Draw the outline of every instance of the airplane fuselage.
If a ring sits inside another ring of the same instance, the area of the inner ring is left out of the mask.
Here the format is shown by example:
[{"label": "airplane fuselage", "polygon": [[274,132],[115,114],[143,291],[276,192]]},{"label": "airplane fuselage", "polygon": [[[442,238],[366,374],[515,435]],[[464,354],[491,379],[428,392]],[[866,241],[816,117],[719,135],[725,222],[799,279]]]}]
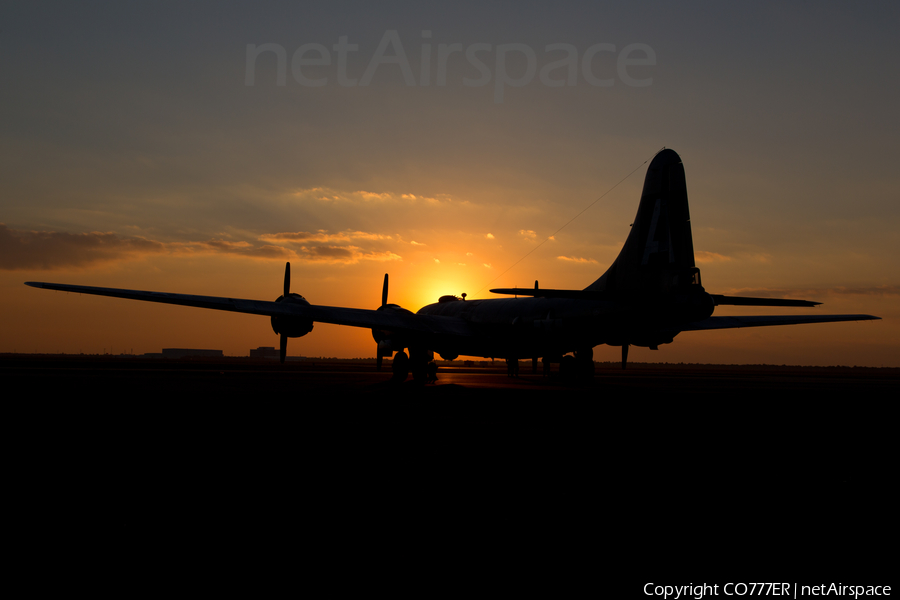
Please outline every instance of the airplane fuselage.
[{"label": "airplane fuselage", "polygon": [[[461,355],[506,358],[524,358],[549,355],[562,355],[570,352],[587,350],[601,344],[621,345],[624,333],[627,329],[633,335],[638,310],[617,302],[536,297],[530,298],[448,301],[429,305],[420,309],[416,314],[461,319],[471,327],[475,335],[465,338],[454,336],[430,337],[432,350],[443,356]],[[667,335],[657,343],[671,341],[672,335]]]}]

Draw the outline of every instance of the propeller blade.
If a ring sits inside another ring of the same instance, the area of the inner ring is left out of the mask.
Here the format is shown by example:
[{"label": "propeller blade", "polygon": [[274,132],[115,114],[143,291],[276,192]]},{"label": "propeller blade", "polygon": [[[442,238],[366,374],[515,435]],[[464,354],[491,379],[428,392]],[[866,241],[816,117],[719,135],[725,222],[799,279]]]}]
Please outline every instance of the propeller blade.
[{"label": "propeller blade", "polygon": [[[387,305],[388,293],[389,277],[387,272],[384,277],[382,293],[381,304],[381,309]],[[380,371],[382,367],[383,357],[380,353],[378,348],[376,348],[376,370]]]},{"label": "propeller blade", "polygon": [[285,272],[284,279],[284,286],[283,295],[286,299],[289,295],[290,291],[290,263],[286,262]]},{"label": "propeller blade", "polygon": [[626,367],[627,361],[628,349],[629,345],[627,344],[623,344],[622,347],[622,369],[624,370]]},{"label": "propeller blade", "polygon": [[286,357],[288,337],[283,332],[280,337],[280,360],[281,364],[284,364]]}]

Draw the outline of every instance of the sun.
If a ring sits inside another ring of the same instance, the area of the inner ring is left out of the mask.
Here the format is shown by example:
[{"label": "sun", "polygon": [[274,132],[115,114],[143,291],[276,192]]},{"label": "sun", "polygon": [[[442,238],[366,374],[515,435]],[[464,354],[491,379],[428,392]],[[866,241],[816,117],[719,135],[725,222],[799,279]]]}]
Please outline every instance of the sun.
[{"label": "sun", "polygon": [[405,308],[415,311],[424,306],[436,303],[441,296],[452,295],[459,297],[464,293],[470,294],[474,286],[467,286],[463,280],[452,278],[436,278],[424,277],[417,280],[416,284],[408,289],[402,298],[391,299],[391,302],[396,302]]}]

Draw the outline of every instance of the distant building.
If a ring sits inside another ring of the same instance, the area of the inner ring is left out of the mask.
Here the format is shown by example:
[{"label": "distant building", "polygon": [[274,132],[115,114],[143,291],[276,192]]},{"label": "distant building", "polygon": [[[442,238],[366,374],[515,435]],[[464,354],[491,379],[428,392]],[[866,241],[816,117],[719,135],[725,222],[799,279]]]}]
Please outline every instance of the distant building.
[{"label": "distant building", "polygon": [[250,358],[279,359],[280,351],[273,347],[259,347],[256,349],[250,349],[249,354]]},{"label": "distant building", "polygon": [[162,356],[165,358],[203,357],[223,357],[223,350],[203,349],[168,348],[162,348]]},{"label": "distant building", "polygon": [[[249,352],[249,358],[273,359],[277,360],[280,359],[280,351],[278,348],[270,347],[259,347],[256,349],[251,349]],[[299,361],[306,360],[303,356],[286,356],[286,361]]]}]

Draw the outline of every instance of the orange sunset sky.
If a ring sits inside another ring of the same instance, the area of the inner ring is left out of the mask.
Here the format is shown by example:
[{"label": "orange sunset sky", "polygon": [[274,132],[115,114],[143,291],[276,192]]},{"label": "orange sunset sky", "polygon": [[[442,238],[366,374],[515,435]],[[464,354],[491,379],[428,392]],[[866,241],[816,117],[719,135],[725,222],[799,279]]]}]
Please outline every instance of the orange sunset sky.
[{"label": "orange sunset sky", "polygon": [[[444,294],[493,297],[488,288],[508,286],[585,288],[611,264],[629,232],[649,159],[664,145],[679,152],[686,171],[697,263],[710,293],[801,298],[825,303],[816,309],[717,309],[716,314],[869,313],[882,321],[684,333],[657,351],[633,347],[628,358],[638,361],[900,366],[900,171],[898,164],[900,85],[900,6],[896,3],[587,3],[255,3],[22,3],[3,7],[0,121],[0,352],[157,352],[164,347],[217,348],[233,356],[278,343],[267,318],[32,289],[22,282],[41,281],[273,300],[280,294],[285,260],[292,263],[292,289],[315,304],[377,308],[384,272],[391,275],[390,301],[414,311]],[[375,355],[370,331],[317,324],[312,333],[289,344],[290,355],[353,357]],[[595,360],[618,360],[619,348],[597,347]],[[606,192],[600,200],[559,232],[562,226]]]}]

